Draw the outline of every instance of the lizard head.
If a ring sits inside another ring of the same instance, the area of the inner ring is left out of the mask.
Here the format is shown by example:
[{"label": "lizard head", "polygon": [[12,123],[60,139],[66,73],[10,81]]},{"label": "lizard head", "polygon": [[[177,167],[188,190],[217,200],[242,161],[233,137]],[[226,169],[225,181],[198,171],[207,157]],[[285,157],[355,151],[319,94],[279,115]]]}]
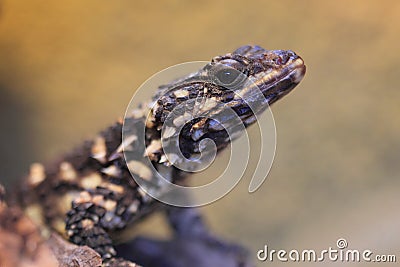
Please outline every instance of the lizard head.
[{"label": "lizard head", "polygon": [[206,138],[212,139],[219,149],[229,144],[227,129],[234,129],[239,123],[246,127],[256,121],[256,116],[266,109],[272,104],[290,92],[303,78],[306,69],[302,59],[292,51],[276,50],[266,50],[258,46],[243,46],[231,53],[215,57],[199,71],[165,86],[160,87],[154,101],[151,118],[153,122],[159,129],[164,128],[163,138],[167,139],[174,136],[179,136],[182,152],[186,156],[199,152],[200,142]]}]

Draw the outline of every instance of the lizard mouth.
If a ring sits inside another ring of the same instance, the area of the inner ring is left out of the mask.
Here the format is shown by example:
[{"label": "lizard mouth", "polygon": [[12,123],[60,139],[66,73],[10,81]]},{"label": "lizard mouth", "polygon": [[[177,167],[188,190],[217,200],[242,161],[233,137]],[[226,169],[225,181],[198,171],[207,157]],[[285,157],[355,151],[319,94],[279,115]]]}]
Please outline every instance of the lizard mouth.
[{"label": "lizard mouth", "polygon": [[303,61],[299,56],[295,60],[281,70],[278,70],[276,74],[271,77],[266,77],[267,82],[264,82],[266,88],[261,88],[263,94],[268,102],[269,106],[293,90],[301,81],[305,74],[306,68]]}]

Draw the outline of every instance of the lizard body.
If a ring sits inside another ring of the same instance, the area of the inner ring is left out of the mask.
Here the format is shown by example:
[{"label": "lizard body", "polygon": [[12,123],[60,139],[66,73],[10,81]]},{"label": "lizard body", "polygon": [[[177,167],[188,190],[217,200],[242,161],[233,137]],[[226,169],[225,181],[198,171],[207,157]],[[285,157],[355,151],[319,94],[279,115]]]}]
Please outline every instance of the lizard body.
[{"label": "lizard body", "polygon": [[[160,87],[150,104],[144,104],[126,117],[125,122],[119,121],[57,162],[49,165],[33,164],[19,191],[17,198],[24,211],[40,225],[45,225],[60,233],[74,243],[91,247],[101,255],[106,265],[121,265],[115,261],[116,252],[113,243],[113,235],[119,231],[123,230],[157,208],[159,203],[145,194],[132,177],[136,175],[141,179],[150,180],[155,179],[149,165],[140,157],[126,162],[122,150],[143,150],[153,166],[172,182],[180,184],[190,173],[176,169],[165,155],[161,146],[161,138],[166,134],[161,131],[169,114],[181,103],[201,98],[213,99],[233,109],[246,127],[255,122],[255,115],[246,103],[235,96],[236,92],[251,99],[253,87],[257,86],[263,94],[263,99],[255,99],[258,114],[288,93],[300,82],[305,72],[303,60],[292,51],[274,50],[266,50],[257,46],[244,46],[231,53],[221,56],[214,57],[210,63],[196,73]],[[210,118],[210,113],[221,113],[219,109],[211,110],[205,105],[204,110],[200,110],[200,116],[184,125],[180,134],[180,148],[185,158],[199,153],[199,143],[206,138],[213,140],[219,152],[230,143],[225,130],[220,127],[225,119],[229,124],[229,118],[219,117],[220,123]],[[238,86],[235,92],[226,89],[224,85],[241,84],[232,69],[252,80],[252,86]],[[123,124],[131,129],[130,134],[122,139]],[[175,121],[170,127],[169,135],[177,134],[173,128],[179,123]],[[145,127],[145,134],[134,130]]]}]

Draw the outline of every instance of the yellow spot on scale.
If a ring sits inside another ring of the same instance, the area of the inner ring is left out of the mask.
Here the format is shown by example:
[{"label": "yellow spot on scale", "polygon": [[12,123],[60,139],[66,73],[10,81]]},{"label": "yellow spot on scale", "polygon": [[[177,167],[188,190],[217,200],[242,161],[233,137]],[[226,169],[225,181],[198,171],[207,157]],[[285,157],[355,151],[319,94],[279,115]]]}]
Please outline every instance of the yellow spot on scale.
[{"label": "yellow spot on scale", "polygon": [[60,165],[60,178],[63,180],[68,181],[72,181],[76,179],[77,177],[76,171],[75,170],[72,165],[68,162],[62,162]]},{"label": "yellow spot on scale", "polygon": [[60,214],[66,214],[71,208],[71,203],[80,196],[80,195],[79,191],[71,191],[66,193],[62,196],[61,196],[57,204],[58,206],[59,215]]},{"label": "yellow spot on scale", "polygon": [[131,160],[133,161],[129,161],[127,165],[129,169],[132,173],[136,174],[142,178],[149,181],[152,177],[153,176],[152,173],[151,169],[146,165],[143,163],[139,161]]},{"label": "yellow spot on scale", "polygon": [[93,172],[93,173],[81,178],[80,184],[83,188],[88,189],[94,189],[102,183],[102,177],[97,173]]},{"label": "yellow spot on scale", "polygon": [[35,163],[30,166],[30,170],[28,178],[28,182],[31,186],[35,186],[41,183],[46,177],[45,173],[45,169],[43,165],[39,163]]},{"label": "yellow spot on scale", "polygon": [[105,163],[106,161],[106,154],[107,152],[105,140],[103,137],[99,136],[95,138],[93,145],[91,149],[91,153],[93,158],[94,158],[100,162]]},{"label": "yellow spot on scale", "polygon": [[114,177],[119,177],[121,173],[120,169],[115,166],[116,165],[112,165],[110,166],[102,169],[101,172],[109,176]]},{"label": "yellow spot on scale", "polygon": [[106,188],[112,191],[117,193],[122,194],[124,193],[124,187],[122,186],[111,183],[102,183],[101,186],[102,187]]}]

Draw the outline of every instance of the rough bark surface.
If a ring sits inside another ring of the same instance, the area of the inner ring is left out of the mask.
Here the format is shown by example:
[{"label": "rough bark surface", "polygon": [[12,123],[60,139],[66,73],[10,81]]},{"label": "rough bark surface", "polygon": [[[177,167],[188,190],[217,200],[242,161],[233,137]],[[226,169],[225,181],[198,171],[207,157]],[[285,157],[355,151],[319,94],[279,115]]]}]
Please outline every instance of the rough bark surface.
[{"label": "rough bark surface", "polygon": [[90,248],[86,246],[78,246],[70,243],[53,232],[48,240],[44,239],[39,228],[17,207],[10,207],[5,203],[4,198],[5,192],[4,188],[0,185],[0,266],[3,267],[58,267],[92,267],[101,266],[102,263],[100,255]]}]

